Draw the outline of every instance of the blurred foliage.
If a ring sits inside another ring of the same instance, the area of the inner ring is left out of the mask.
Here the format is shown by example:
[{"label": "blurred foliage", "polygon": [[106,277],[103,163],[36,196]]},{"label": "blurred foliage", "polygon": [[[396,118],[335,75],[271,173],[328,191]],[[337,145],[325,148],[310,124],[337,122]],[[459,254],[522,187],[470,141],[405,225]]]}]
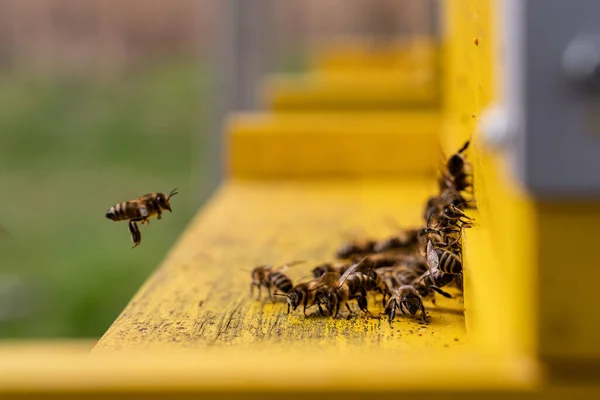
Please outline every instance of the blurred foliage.
[{"label": "blurred foliage", "polygon": [[[195,62],[179,61],[133,70],[117,78],[91,80],[83,77],[57,76],[36,77],[17,72],[0,73],[0,224],[7,233],[0,235],[0,280],[20,279],[21,298],[26,300],[25,315],[0,321],[0,338],[99,337],[106,330],[149,275],[160,262],[197,209],[199,196],[207,169],[199,170],[208,143],[206,100],[208,96],[207,72]],[[113,204],[152,191],[168,191],[178,186],[180,194],[172,200],[173,214],[166,213],[161,221],[153,219],[149,227],[142,226],[142,244],[133,250],[126,222],[113,222],[105,218],[105,212]],[[10,315],[9,307],[18,307],[5,290],[0,296],[0,315]]]}]

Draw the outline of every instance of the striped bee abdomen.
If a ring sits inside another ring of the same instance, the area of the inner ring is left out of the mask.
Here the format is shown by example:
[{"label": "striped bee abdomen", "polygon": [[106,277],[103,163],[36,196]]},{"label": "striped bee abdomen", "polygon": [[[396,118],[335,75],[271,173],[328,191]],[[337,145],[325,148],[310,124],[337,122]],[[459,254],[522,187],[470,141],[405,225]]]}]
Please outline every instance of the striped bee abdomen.
[{"label": "striped bee abdomen", "polygon": [[135,201],[126,201],[117,204],[111,207],[106,213],[106,217],[114,221],[120,221],[132,219],[144,218],[148,216],[148,211],[146,205],[141,205]]},{"label": "striped bee abdomen", "polygon": [[284,293],[288,293],[292,289],[293,285],[291,281],[287,276],[282,273],[278,272],[274,272],[269,275],[269,278],[272,284],[278,289]]},{"label": "striped bee abdomen", "polygon": [[454,275],[458,274],[462,272],[462,264],[459,258],[454,254],[450,252],[441,249],[437,249],[436,251],[439,258],[439,270],[445,273]]}]

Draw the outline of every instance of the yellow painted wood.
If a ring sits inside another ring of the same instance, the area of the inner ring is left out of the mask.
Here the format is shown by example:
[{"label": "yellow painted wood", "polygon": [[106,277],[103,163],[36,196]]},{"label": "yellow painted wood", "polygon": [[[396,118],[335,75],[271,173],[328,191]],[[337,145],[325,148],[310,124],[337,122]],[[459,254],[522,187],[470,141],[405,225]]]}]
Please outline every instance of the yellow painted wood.
[{"label": "yellow painted wood", "polygon": [[117,393],[131,396],[158,395],[167,393],[171,396],[193,392],[226,394],[237,397],[249,395],[255,398],[259,395],[303,393],[308,394],[325,393],[340,398],[358,394],[370,393],[389,398],[391,394],[418,392],[422,395],[476,394],[476,390],[490,392],[502,391],[534,393],[539,386],[540,370],[528,360],[510,357],[492,358],[470,352],[438,354],[434,357],[427,349],[417,357],[405,358],[393,352],[358,351],[345,355],[332,349],[322,350],[314,346],[306,346],[302,351],[293,349],[283,352],[278,348],[255,351],[249,348],[233,351],[221,348],[210,348],[200,353],[194,349],[171,352],[124,351],[107,354],[70,354],[48,351],[37,354],[24,354],[19,357],[0,358],[0,394],[4,400],[7,394],[51,395],[82,394],[99,396]]},{"label": "yellow painted wood", "polygon": [[415,111],[413,112],[383,113],[379,112],[350,114],[344,113],[321,113],[315,112],[280,114],[256,113],[239,113],[229,117],[227,129],[228,172],[234,177],[306,177],[402,175],[423,175],[432,177],[438,165],[437,148],[441,120],[440,114],[434,111]]},{"label": "yellow painted wood", "polygon": [[537,322],[537,305],[534,249],[535,245],[533,207],[527,196],[519,190],[505,173],[506,168],[502,160],[485,152],[475,129],[481,112],[499,95],[495,92],[496,82],[495,23],[491,0],[462,0],[455,2],[445,2],[445,16],[448,29],[445,56],[445,86],[444,125],[442,137],[443,147],[449,152],[457,148],[469,138],[473,140],[468,156],[474,168],[475,190],[479,211],[477,215],[478,227],[465,232],[465,294],[467,324],[474,344],[497,352],[514,351],[525,354],[535,354],[538,343],[536,338]]},{"label": "yellow painted wood", "polygon": [[499,96],[495,91],[498,61],[493,33],[498,22],[494,17],[491,0],[464,0],[455,2],[445,2],[449,38],[446,44],[446,95],[443,139],[446,150],[455,148],[468,137],[475,139],[470,156],[475,168],[475,189],[479,210],[479,228],[468,231],[465,236],[466,279],[465,286],[466,321],[472,343],[499,351],[515,351],[536,356],[545,361],[553,380],[575,381],[579,380],[596,381],[600,365],[600,343],[596,340],[600,322],[592,316],[600,306],[600,300],[592,290],[583,289],[581,275],[593,288],[593,282],[600,280],[600,270],[586,267],[597,264],[595,253],[582,249],[596,236],[595,227],[600,220],[600,202],[552,202],[533,199],[515,182],[503,155],[488,151],[481,145],[476,128],[477,118],[483,109]]},{"label": "yellow painted wood", "polygon": [[[424,326],[416,318],[401,318],[391,327],[383,320],[361,317],[345,320],[315,317],[305,318],[299,310],[287,316],[285,304],[255,301],[249,294],[250,269],[256,265],[301,259],[308,263],[290,269],[289,274],[295,283],[309,278],[311,269],[318,263],[333,260],[336,248],[345,240],[360,236],[394,234],[389,219],[405,226],[419,224],[423,205],[433,182],[386,180],[358,180],[232,182],[225,184],[208,206],[203,209],[159,269],[140,290],[96,346],[97,351],[122,348],[151,349],[182,349],[220,347],[249,348],[257,351],[280,346],[287,349],[308,344],[318,349],[333,348],[344,350],[366,349],[411,350],[458,348],[466,344],[465,330],[460,299],[440,299],[437,307],[429,307],[432,323]],[[370,308],[376,313],[382,311],[382,305],[370,299]]]},{"label": "yellow painted wood", "polygon": [[347,38],[342,40],[332,41],[315,46],[309,53],[309,68],[317,72],[325,73],[356,72],[366,71],[373,72],[408,71],[419,70],[435,71],[440,57],[440,50],[439,45],[433,38],[425,37],[415,37],[408,40],[394,40],[385,43],[369,41],[362,38]]},{"label": "yellow painted wood", "polygon": [[265,80],[260,88],[260,94],[262,101],[268,109],[275,111],[328,110],[368,110],[387,111],[408,108],[436,108],[439,104],[439,94],[437,81],[432,71],[415,69],[409,72],[381,72],[373,73],[365,72],[325,73],[309,72],[301,75],[289,74],[272,75]]}]

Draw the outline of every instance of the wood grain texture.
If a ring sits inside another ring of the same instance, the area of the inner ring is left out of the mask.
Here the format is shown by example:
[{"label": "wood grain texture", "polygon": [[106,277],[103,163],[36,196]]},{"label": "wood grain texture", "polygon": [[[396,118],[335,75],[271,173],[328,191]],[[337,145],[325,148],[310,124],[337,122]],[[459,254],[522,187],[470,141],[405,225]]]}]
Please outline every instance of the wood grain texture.
[{"label": "wood grain texture", "polygon": [[[385,319],[371,319],[361,316],[346,320],[303,316],[300,310],[287,315],[285,304],[254,300],[249,293],[250,269],[259,264],[278,263],[300,259],[307,263],[293,267],[288,271],[294,282],[308,278],[315,263],[333,260],[334,251],[344,240],[363,235],[382,236],[392,234],[395,228],[388,221],[395,220],[399,225],[411,226],[419,223],[424,200],[434,187],[430,182],[398,180],[326,180],[316,181],[227,182],[197,216],[158,270],[145,284],[99,342],[94,352],[113,349],[205,349],[212,346],[257,349],[274,347],[289,348],[310,344],[311,348],[335,349],[374,349],[419,350],[463,346],[466,340],[461,298],[449,300],[440,298],[437,307],[426,304],[432,323],[425,325],[416,318],[399,316],[391,328]],[[381,306],[370,297],[370,309],[375,313],[382,311]]]}]

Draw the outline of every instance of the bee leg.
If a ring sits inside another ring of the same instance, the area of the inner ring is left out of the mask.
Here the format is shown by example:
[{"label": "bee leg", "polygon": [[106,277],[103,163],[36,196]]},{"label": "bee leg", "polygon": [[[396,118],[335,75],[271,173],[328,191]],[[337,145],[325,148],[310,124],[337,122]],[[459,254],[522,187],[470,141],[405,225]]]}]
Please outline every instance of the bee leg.
[{"label": "bee leg", "polygon": [[443,296],[447,298],[452,298],[452,295],[451,295],[438,287],[439,286],[434,285],[430,285],[431,289],[435,291]]},{"label": "bee leg", "polygon": [[161,212],[160,208],[157,207],[158,211],[157,212],[157,218],[159,221],[162,217],[162,210]]},{"label": "bee leg", "polygon": [[405,314],[406,316],[405,310],[404,312],[403,302],[400,302],[396,304],[399,306],[400,310],[404,316]]},{"label": "bee leg", "polygon": [[371,315],[371,313],[368,309],[367,300],[367,298],[362,296],[360,297],[359,297],[357,301],[358,301],[359,307],[362,311],[369,315]]},{"label": "bee leg", "polygon": [[140,244],[141,240],[141,234],[137,225],[136,221],[130,219],[129,224],[129,230],[133,240],[134,244],[133,248],[137,247]]},{"label": "bee leg", "polygon": [[254,290],[254,287],[255,285],[253,281],[250,285],[250,293],[252,297]]},{"label": "bee leg", "polygon": [[269,297],[269,299],[273,302],[274,302],[271,290],[271,286],[270,285],[266,285],[267,290]]},{"label": "bee leg", "polygon": [[322,307],[320,302],[317,303],[320,315],[323,316],[325,315]]},{"label": "bee leg", "polygon": [[304,296],[303,307],[303,312],[305,317],[307,317],[306,310],[308,303],[308,296]]},{"label": "bee leg", "polygon": [[397,304],[395,301],[391,306],[389,311],[389,315],[388,320],[390,325],[392,325],[392,323],[395,317],[396,313]]},{"label": "bee leg", "polygon": [[256,284],[256,285],[258,289],[258,295],[257,300],[260,300],[261,298],[261,286],[263,285],[259,284]]},{"label": "bee leg", "polygon": [[348,303],[346,301],[345,305],[350,314],[354,314],[353,313]]},{"label": "bee leg", "polygon": [[429,322],[426,316],[425,308],[424,307],[422,303],[420,308],[421,310],[421,314],[424,322],[427,323]]}]

